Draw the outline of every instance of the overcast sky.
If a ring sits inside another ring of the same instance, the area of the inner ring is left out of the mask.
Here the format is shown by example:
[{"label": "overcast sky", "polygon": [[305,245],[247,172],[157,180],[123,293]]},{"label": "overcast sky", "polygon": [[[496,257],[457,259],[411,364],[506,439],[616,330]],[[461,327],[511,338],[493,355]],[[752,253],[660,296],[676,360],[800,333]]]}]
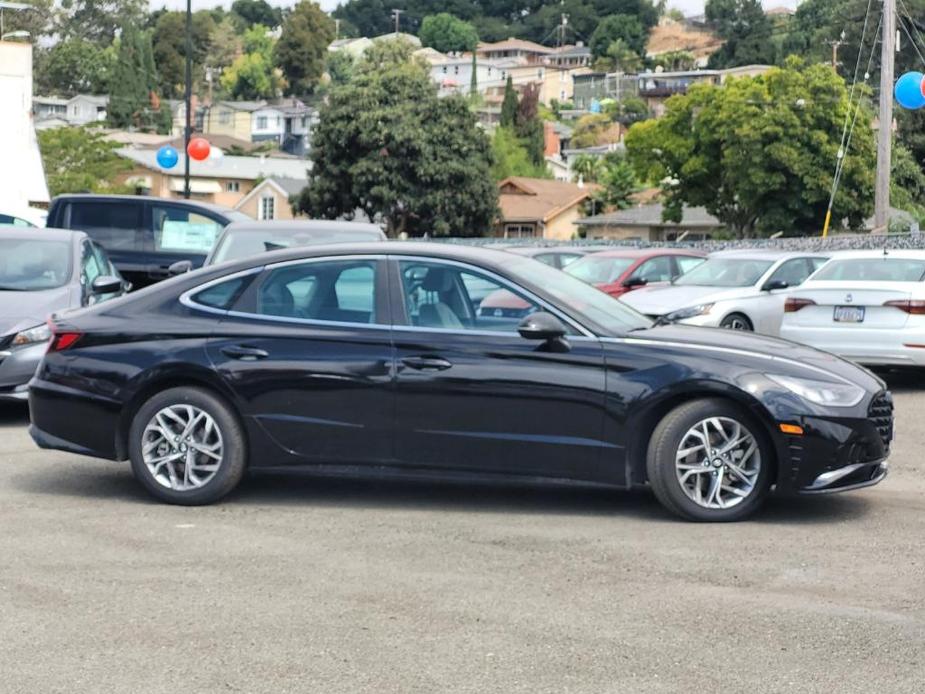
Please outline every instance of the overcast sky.
[{"label": "overcast sky", "polygon": [[[703,0],[669,0],[669,6],[678,8],[690,15],[699,13],[703,11]],[[150,5],[153,10],[165,6],[171,9],[185,9],[186,0],[150,0]],[[194,10],[213,7],[219,5],[230,6],[232,0],[192,0],[192,6]],[[794,7],[798,0],[763,0],[764,6],[768,8],[782,6]],[[332,10],[339,4],[339,0],[320,0],[320,4],[324,10]],[[290,5],[295,4],[295,0],[268,0],[273,5]]]}]

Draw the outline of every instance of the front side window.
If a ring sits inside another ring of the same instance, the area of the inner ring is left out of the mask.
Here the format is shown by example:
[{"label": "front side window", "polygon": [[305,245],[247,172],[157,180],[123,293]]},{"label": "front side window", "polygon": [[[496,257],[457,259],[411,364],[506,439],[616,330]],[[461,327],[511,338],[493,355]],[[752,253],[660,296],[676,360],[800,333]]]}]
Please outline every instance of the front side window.
[{"label": "front side window", "polygon": [[345,260],[337,261],[314,262],[277,268],[270,270],[257,291],[257,313],[267,316],[345,323],[371,324],[377,322],[376,311],[376,284],[377,264],[376,260]]},{"label": "front side window", "polygon": [[145,236],[141,221],[141,204],[132,202],[118,202],[80,201],[70,203],[70,219],[69,228],[83,231],[108,250],[131,251],[145,251]]},{"label": "front side window", "polygon": [[538,305],[523,294],[488,276],[458,266],[435,262],[400,261],[403,294],[410,324],[417,327],[464,331],[469,330],[515,332],[523,318],[541,309]]},{"label": "front side window", "polygon": [[165,252],[207,254],[211,249],[217,236],[223,227],[221,223],[196,211],[177,206],[163,205],[153,205],[153,214],[155,250]]},{"label": "front side window", "polygon": [[86,242],[83,246],[81,269],[81,281],[85,287],[90,288],[96,279],[107,272],[107,268],[100,264],[98,256],[94,254],[89,244]]},{"label": "front side window", "polygon": [[673,273],[670,256],[660,256],[644,262],[634,271],[633,278],[637,278],[643,280],[647,283],[671,281]]},{"label": "front side window", "polygon": [[814,269],[808,258],[796,258],[785,262],[775,271],[769,279],[769,281],[784,281],[791,287],[797,286],[803,283],[813,271]]}]

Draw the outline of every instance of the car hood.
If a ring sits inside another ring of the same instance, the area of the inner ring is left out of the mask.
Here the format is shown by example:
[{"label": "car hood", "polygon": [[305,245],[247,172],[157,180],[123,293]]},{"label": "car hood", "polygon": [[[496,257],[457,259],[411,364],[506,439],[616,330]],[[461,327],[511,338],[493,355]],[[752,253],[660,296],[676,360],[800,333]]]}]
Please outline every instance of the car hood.
[{"label": "car hood", "polygon": [[34,292],[22,292],[0,291],[0,336],[7,335],[44,323],[51,314],[70,307],[70,288],[67,286],[59,288]]},{"label": "car hood", "polygon": [[641,288],[627,293],[620,299],[639,312],[650,315],[662,315],[681,309],[705,303],[711,303],[740,297],[749,292],[750,287],[742,287],[730,288],[710,286],[681,286],[669,284],[660,284]]},{"label": "car hood", "polygon": [[785,376],[796,371],[804,371],[803,377],[819,379],[823,376],[820,371],[840,377],[874,392],[885,387],[882,381],[866,369],[832,354],[790,341],[757,334],[718,328],[709,328],[675,324],[632,333],[630,337],[652,341],[653,346],[673,346],[683,349],[696,350],[726,361],[734,360],[738,364],[748,363],[764,373],[774,373],[778,367],[786,369]]}]

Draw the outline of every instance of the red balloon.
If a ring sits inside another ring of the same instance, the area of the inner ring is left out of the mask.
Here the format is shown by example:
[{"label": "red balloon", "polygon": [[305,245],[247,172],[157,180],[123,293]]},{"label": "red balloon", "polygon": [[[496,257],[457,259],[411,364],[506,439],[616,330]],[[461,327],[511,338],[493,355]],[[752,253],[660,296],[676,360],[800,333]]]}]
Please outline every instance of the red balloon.
[{"label": "red balloon", "polygon": [[189,156],[193,159],[199,161],[203,161],[209,156],[210,150],[210,144],[206,139],[199,137],[190,140],[187,149]]}]

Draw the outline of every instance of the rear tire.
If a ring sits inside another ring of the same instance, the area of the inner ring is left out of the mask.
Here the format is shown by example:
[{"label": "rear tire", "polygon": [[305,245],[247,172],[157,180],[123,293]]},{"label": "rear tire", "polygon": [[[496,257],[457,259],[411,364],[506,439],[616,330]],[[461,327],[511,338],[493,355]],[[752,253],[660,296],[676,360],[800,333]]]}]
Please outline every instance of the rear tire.
[{"label": "rear tire", "polygon": [[667,414],[656,427],[649,444],[647,459],[647,470],[649,482],[657,498],[668,510],[685,519],[695,521],[724,522],[741,520],[755,512],[767,497],[770,485],[770,475],[773,462],[770,444],[760,425],[742,411],[742,407],[725,400],[712,398],[692,401],[679,406]]},{"label": "rear tire", "polygon": [[723,317],[719,327],[734,330],[752,332],[754,331],[754,327],[750,319],[744,314],[737,312],[735,312]]},{"label": "rear tire", "polygon": [[238,485],[245,471],[247,460],[246,443],[242,427],[234,411],[223,399],[204,389],[192,387],[177,387],[157,393],[142,405],[134,417],[129,432],[129,452],[133,474],[153,496],[168,503],[182,505],[206,505],[221,499]]}]

